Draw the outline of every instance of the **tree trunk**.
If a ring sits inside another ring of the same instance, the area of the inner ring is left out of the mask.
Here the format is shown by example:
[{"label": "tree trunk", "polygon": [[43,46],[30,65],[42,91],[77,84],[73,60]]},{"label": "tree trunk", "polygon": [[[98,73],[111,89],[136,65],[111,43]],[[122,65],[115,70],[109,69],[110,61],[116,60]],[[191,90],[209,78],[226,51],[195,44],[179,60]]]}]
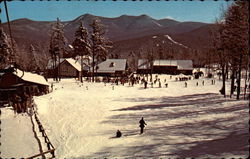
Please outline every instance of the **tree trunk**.
[{"label": "tree trunk", "polygon": [[61,72],[60,67],[60,52],[58,55],[58,81],[62,80],[61,79],[60,70]]},{"label": "tree trunk", "polygon": [[237,85],[237,100],[239,100],[241,85],[240,86],[241,83],[241,71],[242,59],[242,55],[240,55],[239,68],[238,74]]},{"label": "tree trunk", "polygon": [[223,96],[226,97],[226,89],[225,84],[226,78],[225,71],[225,67],[223,64],[222,69],[222,80],[223,80],[221,92],[225,95]]},{"label": "tree trunk", "polygon": [[55,58],[53,54],[52,56],[52,70],[51,74],[52,72],[53,81],[55,81],[55,75],[56,71],[54,70],[56,69]]},{"label": "tree trunk", "polygon": [[94,45],[93,43],[92,52],[92,82],[94,82],[94,56],[95,58],[94,51]]},{"label": "tree trunk", "polygon": [[55,69],[56,67],[55,72],[55,81],[58,81],[58,66],[56,66],[57,56],[55,54]]},{"label": "tree trunk", "polygon": [[81,54],[81,67],[80,78],[80,82],[83,83],[82,75],[83,71],[83,59]]},{"label": "tree trunk", "polygon": [[231,78],[231,86],[230,97],[231,99],[233,92],[234,94],[234,87],[235,73],[235,67],[233,66]]},{"label": "tree trunk", "polygon": [[226,79],[228,79],[228,64],[226,64],[226,73],[225,71],[226,75]]},{"label": "tree trunk", "polygon": [[150,77],[150,82],[153,82],[153,76],[152,78],[153,70],[153,62],[151,62]]},{"label": "tree trunk", "polygon": [[246,95],[247,85],[247,80],[248,74],[247,76],[248,70],[246,67],[245,80],[244,93],[244,101],[246,99]]}]

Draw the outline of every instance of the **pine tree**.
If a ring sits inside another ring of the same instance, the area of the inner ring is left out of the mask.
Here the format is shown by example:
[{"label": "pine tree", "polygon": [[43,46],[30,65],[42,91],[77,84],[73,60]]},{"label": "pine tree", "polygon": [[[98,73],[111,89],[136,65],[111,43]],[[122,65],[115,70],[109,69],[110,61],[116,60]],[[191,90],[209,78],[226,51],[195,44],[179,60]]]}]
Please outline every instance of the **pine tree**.
[{"label": "pine tree", "polygon": [[91,51],[91,47],[89,42],[87,29],[84,27],[82,23],[81,23],[78,29],[75,33],[75,40],[73,42],[73,46],[75,55],[79,55],[81,58],[81,66],[80,81],[83,82],[82,78],[83,66],[83,55],[90,55]]},{"label": "pine tree", "polygon": [[66,41],[65,36],[64,38],[63,25],[60,21],[58,17],[57,19],[57,23],[52,26],[52,33],[51,33],[49,50],[51,57],[53,61],[53,69],[55,70],[58,62],[58,68],[56,72],[55,73],[54,80],[55,78],[58,82],[58,76],[60,81],[60,58],[62,57]]},{"label": "pine tree", "polygon": [[92,81],[94,81],[94,69],[97,73],[97,70],[98,68],[95,69],[95,65],[97,65],[99,62],[104,61],[106,60],[109,47],[110,48],[112,48],[112,43],[107,39],[104,36],[105,33],[103,28],[100,23],[100,20],[96,19],[95,19],[90,25],[92,29],[91,39],[92,51]]},{"label": "pine tree", "polygon": [[12,52],[14,51],[12,51],[10,42],[7,36],[1,27],[0,32],[0,69],[2,69],[8,65],[11,64]]},{"label": "pine tree", "polygon": [[38,67],[37,61],[36,58],[36,52],[35,54],[36,51],[33,45],[31,43],[29,50],[29,60],[28,71],[37,71]]}]

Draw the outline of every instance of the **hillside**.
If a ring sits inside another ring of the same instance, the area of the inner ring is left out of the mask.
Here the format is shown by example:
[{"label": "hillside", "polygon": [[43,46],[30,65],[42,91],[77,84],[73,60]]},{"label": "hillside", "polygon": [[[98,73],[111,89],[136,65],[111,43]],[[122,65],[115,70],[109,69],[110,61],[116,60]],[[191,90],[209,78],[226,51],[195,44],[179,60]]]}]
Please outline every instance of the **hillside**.
[{"label": "hillside", "polygon": [[[211,24],[196,22],[180,22],[169,19],[163,19],[157,20],[145,15],[135,16],[123,15],[118,17],[112,18],[100,17],[88,14],[84,14],[71,21],[63,22],[64,26],[64,32],[67,39],[67,43],[71,44],[73,40],[75,31],[81,22],[83,22],[85,27],[91,32],[89,25],[96,18],[100,19],[106,32],[106,36],[114,43],[114,48],[111,50],[112,54],[116,54],[120,57],[124,57],[126,58],[130,51],[135,52],[140,51],[137,49],[148,49],[144,46],[153,46],[154,40],[153,42],[152,37],[158,35],[161,41],[166,39],[165,47],[171,48],[175,50],[182,50],[184,46],[177,45],[164,37],[164,35],[168,35],[177,42],[188,47],[185,48],[201,50],[209,46],[209,29],[211,28]],[[48,57],[49,35],[54,21],[35,21],[27,19],[19,19],[17,20],[11,21],[11,27],[14,39],[18,47],[19,52],[24,58],[31,43],[37,50],[38,57]],[[6,33],[8,34],[7,23],[2,23],[0,27],[3,27]]]}]

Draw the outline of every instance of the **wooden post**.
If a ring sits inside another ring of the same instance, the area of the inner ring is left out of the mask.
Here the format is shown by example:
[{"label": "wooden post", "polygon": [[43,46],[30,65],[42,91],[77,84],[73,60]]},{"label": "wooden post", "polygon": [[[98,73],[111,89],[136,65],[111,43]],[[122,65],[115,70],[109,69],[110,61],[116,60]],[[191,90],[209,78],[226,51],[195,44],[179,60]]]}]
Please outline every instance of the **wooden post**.
[{"label": "wooden post", "polygon": [[39,130],[41,133],[43,129],[41,124],[39,124]]},{"label": "wooden post", "polygon": [[42,136],[45,137],[44,130],[42,132]]},{"label": "wooden post", "polygon": [[52,158],[55,158],[54,149],[52,150],[54,151],[51,151]]},{"label": "wooden post", "polygon": [[45,143],[49,142],[47,140],[47,136],[43,137],[45,138]]},{"label": "wooden post", "polygon": [[50,142],[47,143],[48,150],[50,150]]}]

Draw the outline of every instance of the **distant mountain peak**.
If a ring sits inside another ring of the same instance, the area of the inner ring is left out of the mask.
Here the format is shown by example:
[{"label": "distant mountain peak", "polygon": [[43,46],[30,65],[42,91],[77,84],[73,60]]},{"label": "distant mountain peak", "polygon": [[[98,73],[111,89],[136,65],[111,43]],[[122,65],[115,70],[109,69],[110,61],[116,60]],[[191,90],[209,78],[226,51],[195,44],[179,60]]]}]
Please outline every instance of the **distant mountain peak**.
[{"label": "distant mountain peak", "polygon": [[89,19],[97,17],[97,16],[87,13],[85,14],[84,14],[78,17],[71,21],[77,21],[82,20],[83,21],[85,19]]}]

